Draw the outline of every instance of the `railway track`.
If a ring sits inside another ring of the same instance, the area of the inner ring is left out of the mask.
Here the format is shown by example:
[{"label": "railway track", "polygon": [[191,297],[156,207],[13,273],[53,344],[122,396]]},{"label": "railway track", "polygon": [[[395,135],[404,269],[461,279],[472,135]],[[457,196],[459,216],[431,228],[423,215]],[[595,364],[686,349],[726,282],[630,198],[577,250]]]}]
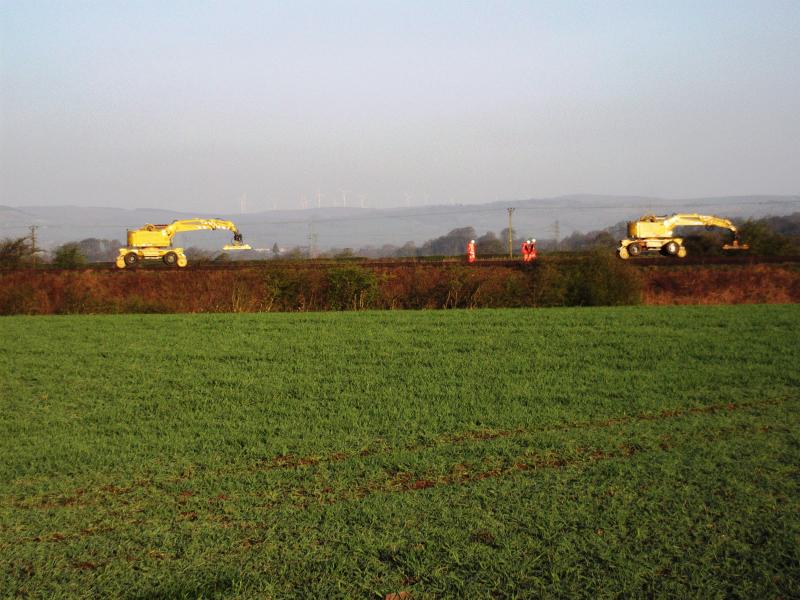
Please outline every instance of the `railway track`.
[{"label": "railway track", "polygon": [[[463,258],[444,257],[435,259],[429,258],[416,259],[412,258],[384,260],[379,259],[349,260],[293,260],[235,261],[219,263],[209,262],[190,264],[181,271],[235,270],[285,268],[309,269],[350,266],[377,268],[420,267],[439,267],[449,265],[468,265]],[[729,265],[792,264],[800,263],[800,256],[762,256],[740,255],[738,256],[690,256],[685,258],[651,257],[632,259],[625,263],[637,267],[653,267],[658,268],[673,267]],[[498,257],[479,259],[470,265],[473,268],[494,268],[499,267],[523,269],[534,269],[543,264],[574,264],[586,259],[584,254],[543,256],[535,263],[524,263],[519,259],[510,259]],[[77,270],[117,270],[113,262],[92,264]],[[173,270],[157,261],[135,267],[142,270]],[[36,270],[56,271],[61,270],[44,266]]]},{"label": "railway track", "polygon": [[[189,265],[186,269],[199,270],[266,268],[281,266],[300,268],[317,268],[353,265],[374,268],[421,267],[439,267],[445,265],[468,265],[465,260],[458,258],[447,258],[438,260],[371,260],[349,261],[317,261],[311,260],[286,262],[282,261],[269,261],[237,262],[222,264],[208,263]],[[628,261],[627,264],[638,267],[672,267],[726,265],[743,265],[800,263],[800,256],[777,257],[773,256],[702,256],[684,258],[648,257]],[[473,268],[494,268],[498,267],[528,269],[533,269],[542,264],[573,264],[584,260],[585,256],[565,257],[549,257],[545,256],[533,263],[524,263],[519,259],[479,259],[470,265]]]}]

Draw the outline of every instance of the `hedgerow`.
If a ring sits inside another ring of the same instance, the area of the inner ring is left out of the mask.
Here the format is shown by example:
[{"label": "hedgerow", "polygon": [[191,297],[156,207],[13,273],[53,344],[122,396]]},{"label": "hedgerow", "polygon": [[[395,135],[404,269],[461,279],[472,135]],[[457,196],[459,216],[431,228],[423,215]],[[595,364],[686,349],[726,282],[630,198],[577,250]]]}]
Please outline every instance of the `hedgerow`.
[{"label": "hedgerow", "polygon": [[788,303],[800,301],[800,271],[789,267],[758,265],[725,267],[640,268],[600,253],[572,262],[541,262],[520,269],[506,266],[476,267],[463,264],[413,264],[387,267],[346,264],[316,265],[288,265],[274,264],[238,270],[174,270],[150,268],[127,271],[101,270],[41,270],[29,269],[0,271],[0,314],[55,314],[241,312],[296,312],[334,310],[488,308],[662,304],[687,304]]}]

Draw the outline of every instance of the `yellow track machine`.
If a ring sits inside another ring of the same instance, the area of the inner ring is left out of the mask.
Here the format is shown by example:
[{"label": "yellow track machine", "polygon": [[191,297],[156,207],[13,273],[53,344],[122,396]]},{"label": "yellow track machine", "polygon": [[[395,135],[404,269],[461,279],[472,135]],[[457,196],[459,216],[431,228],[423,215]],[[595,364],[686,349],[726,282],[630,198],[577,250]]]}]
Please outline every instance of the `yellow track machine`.
[{"label": "yellow track machine", "polygon": [[673,231],[676,227],[687,226],[704,226],[708,229],[716,227],[726,229],[732,232],[733,236],[731,243],[723,245],[724,250],[749,250],[749,245],[740,242],[736,227],[730,220],[715,216],[692,214],[676,214],[669,216],[647,215],[636,221],[628,222],[628,238],[621,240],[617,252],[620,258],[625,259],[638,256],[647,252],[659,252],[666,256],[676,256],[683,259],[687,254],[682,238],[674,236]]},{"label": "yellow track machine", "polygon": [[172,247],[173,238],[177,233],[190,231],[226,229],[233,233],[233,244],[223,246],[223,250],[250,250],[250,246],[243,243],[242,235],[233,222],[219,219],[197,219],[177,220],[169,224],[146,224],[143,228],[127,231],[127,247],[120,248],[116,261],[116,266],[121,269],[135,266],[142,260],[161,260],[169,266],[185,267],[188,261],[182,248]]}]

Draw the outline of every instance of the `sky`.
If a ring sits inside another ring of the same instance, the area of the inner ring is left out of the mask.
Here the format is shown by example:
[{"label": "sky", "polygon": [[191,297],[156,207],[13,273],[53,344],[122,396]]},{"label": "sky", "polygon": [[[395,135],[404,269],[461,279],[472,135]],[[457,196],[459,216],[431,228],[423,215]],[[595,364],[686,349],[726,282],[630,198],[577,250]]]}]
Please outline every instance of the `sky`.
[{"label": "sky", "polygon": [[414,0],[243,2],[157,1],[48,2],[0,0],[0,204],[14,206],[80,205],[224,212],[252,211],[338,205],[382,207],[446,203],[470,203],[588,193],[684,198],[729,195],[800,194],[800,4],[797,0],[589,2],[419,1]]}]

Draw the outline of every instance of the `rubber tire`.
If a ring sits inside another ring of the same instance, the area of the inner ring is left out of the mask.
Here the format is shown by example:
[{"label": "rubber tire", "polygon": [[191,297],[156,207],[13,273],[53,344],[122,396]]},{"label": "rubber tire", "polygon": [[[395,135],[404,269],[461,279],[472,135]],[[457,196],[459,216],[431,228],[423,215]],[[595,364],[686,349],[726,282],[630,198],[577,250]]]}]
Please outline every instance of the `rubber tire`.
[{"label": "rubber tire", "polygon": [[139,261],[139,256],[134,252],[128,252],[124,257],[124,262],[127,267],[132,267],[136,266]]},{"label": "rubber tire", "polygon": [[640,246],[637,244],[630,244],[627,248],[629,255],[634,258],[640,255],[642,251]]},{"label": "rubber tire", "polygon": [[178,260],[178,255],[174,252],[167,252],[162,258],[163,262],[168,266],[172,267],[177,266]]},{"label": "rubber tire", "polygon": [[671,256],[675,256],[679,253],[680,246],[677,242],[671,241],[664,245],[663,248],[665,255]]}]

